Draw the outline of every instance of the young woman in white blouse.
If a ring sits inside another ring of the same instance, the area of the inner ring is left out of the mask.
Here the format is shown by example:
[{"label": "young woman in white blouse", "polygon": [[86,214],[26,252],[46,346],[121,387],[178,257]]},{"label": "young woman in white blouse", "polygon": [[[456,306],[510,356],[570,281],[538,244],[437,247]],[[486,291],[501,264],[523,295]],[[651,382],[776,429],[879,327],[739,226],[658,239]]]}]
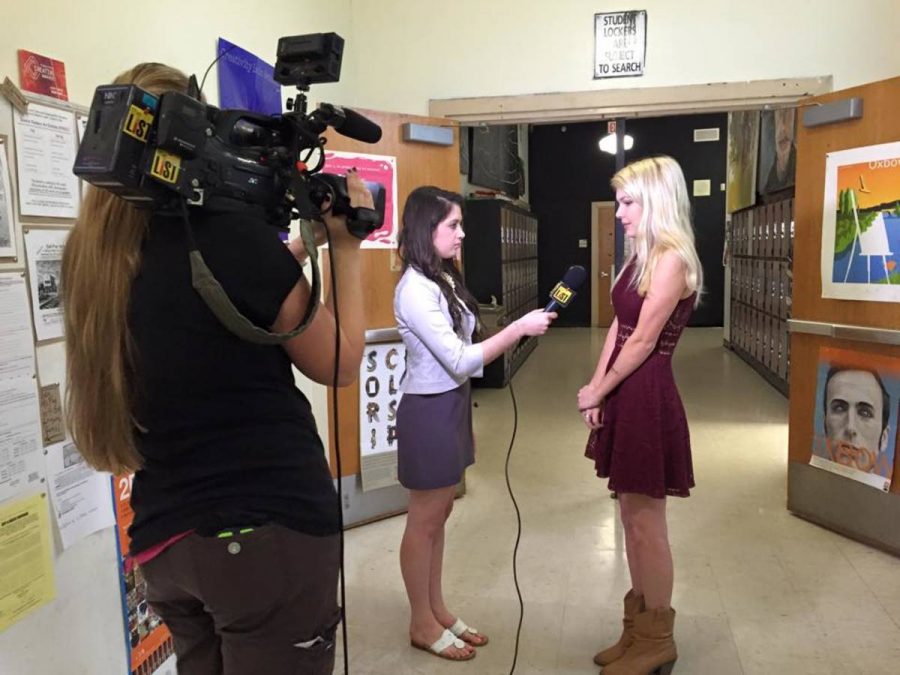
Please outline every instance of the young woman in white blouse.
[{"label": "young woman in white blouse", "polygon": [[463,238],[461,195],[427,185],[411,192],[404,209],[399,245],[405,271],[395,291],[394,308],[399,331],[407,351],[407,365],[397,417],[399,481],[410,490],[408,517],[400,552],[401,568],[411,608],[410,637],[412,645],[453,661],[474,658],[475,648],[487,644],[488,638],[449,611],[442,597],[441,579],[445,523],[451,512],[456,489],[466,467],[475,462],[469,377],[480,376],[485,365],[498,357],[524,337],[543,335],[557,314],[536,310],[511,323],[495,335],[473,344],[478,318],[478,304],[466,287],[453,261],[459,256]]}]

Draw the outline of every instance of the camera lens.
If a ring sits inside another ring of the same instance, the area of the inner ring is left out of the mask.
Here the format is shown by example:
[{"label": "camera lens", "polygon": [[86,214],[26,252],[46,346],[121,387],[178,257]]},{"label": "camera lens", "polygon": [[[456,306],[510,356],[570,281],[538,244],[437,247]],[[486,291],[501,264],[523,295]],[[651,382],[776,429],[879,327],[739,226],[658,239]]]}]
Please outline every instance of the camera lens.
[{"label": "camera lens", "polygon": [[229,135],[229,141],[235,145],[240,146],[266,146],[270,144],[272,134],[271,130],[259,125],[244,119],[239,119],[233,126]]}]

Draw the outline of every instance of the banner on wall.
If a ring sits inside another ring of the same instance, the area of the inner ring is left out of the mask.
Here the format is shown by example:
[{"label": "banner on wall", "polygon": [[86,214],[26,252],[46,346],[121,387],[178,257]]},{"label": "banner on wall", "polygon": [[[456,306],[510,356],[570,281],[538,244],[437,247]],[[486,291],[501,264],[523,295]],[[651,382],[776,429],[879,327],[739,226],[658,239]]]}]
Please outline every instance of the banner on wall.
[{"label": "banner on wall", "polygon": [[900,302],[900,191],[900,142],[895,142],[828,153],[826,157],[825,191],[823,211],[821,266],[823,298],[886,302]]},{"label": "banner on wall", "polygon": [[402,340],[388,342],[367,344],[360,368],[360,445],[362,488],[365,491],[397,485],[397,449],[396,416],[401,397],[400,385],[405,373],[406,353]]},{"label": "banner on wall", "polygon": [[870,353],[831,348],[821,348],[818,365],[811,465],[869,485],[885,492],[889,490],[892,478],[897,438],[898,407],[900,403],[900,359]]},{"label": "banner on wall", "polygon": [[113,502],[115,513],[120,584],[123,596],[123,607],[129,671],[133,675],[166,675],[175,672],[173,667],[174,645],[170,632],[160,618],[151,608],[147,599],[147,587],[140,568],[128,555],[130,543],[128,531],[134,516],[130,503],[133,480],[133,475],[112,477]]},{"label": "banner on wall", "polygon": [[217,46],[217,54],[220,58],[217,65],[220,107],[224,109],[236,109],[249,110],[268,115],[273,115],[282,113],[281,86],[273,79],[274,67],[250,52],[220,37]]},{"label": "banner on wall", "polygon": [[333,151],[326,151],[324,171],[344,176],[349,169],[355,168],[362,180],[380,183],[385,189],[385,209],[384,224],[363,242],[362,248],[396,249],[397,245],[398,223],[397,200],[397,181],[396,158],[389,156]]}]

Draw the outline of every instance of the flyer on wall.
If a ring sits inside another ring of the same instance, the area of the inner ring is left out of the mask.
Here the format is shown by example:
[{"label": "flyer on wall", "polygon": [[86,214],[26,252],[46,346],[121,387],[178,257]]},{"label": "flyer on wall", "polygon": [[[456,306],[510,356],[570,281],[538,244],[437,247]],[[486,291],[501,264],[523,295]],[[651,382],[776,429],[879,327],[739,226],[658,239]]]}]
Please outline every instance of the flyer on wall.
[{"label": "flyer on wall", "polygon": [[52,600],[56,593],[47,499],[46,492],[38,492],[26,497],[0,505],[0,572],[0,632]]},{"label": "flyer on wall", "polygon": [[81,539],[93,533],[114,525],[114,517],[109,496],[108,474],[97,472],[88,465],[72,441],[65,441],[48,446],[45,450],[46,472],[50,490],[53,509],[64,550],[68,548]]},{"label": "flyer on wall", "polygon": [[14,225],[13,202],[11,190],[8,156],[8,145],[5,137],[0,137],[0,258],[12,258],[17,256],[17,249],[16,233]]},{"label": "flyer on wall", "polygon": [[38,393],[34,378],[18,377],[0,380],[0,502],[30,490],[39,489],[44,479],[44,469]]},{"label": "flyer on wall", "polygon": [[60,294],[61,264],[63,251],[70,230],[48,230],[31,229],[26,231],[24,236],[32,300],[32,313],[36,336],[38,341],[62,338],[64,334],[63,318]]},{"label": "flyer on wall", "polygon": [[325,151],[325,171],[345,176],[348,170],[355,168],[362,180],[380,183],[385,188],[385,207],[384,224],[363,241],[362,248],[371,248],[392,249],[397,247],[398,219],[396,196],[397,188],[396,158],[392,156],[375,155],[337,151]]},{"label": "flyer on wall", "polygon": [[886,492],[890,489],[896,451],[898,408],[900,404],[900,359],[871,353],[831,348],[821,348],[818,363],[811,465],[849,478]]},{"label": "flyer on wall", "polygon": [[75,113],[32,102],[25,116],[15,109],[14,118],[20,214],[24,216],[40,216],[73,219],[77,217],[80,199],[77,179],[72,170],[77,152]]},{"label": "flyer on wall", "polygon": [[20,48],[18,54],[20,83],[23,90],[59,99],[64,101],[68,100],[65,64],[58,60],[31,52]]},{"label": "flyer on wall", "polygon": [[888,302],[900,302],[900,174],[900,141],[833,152],[826,155],[825,191],[823,211],[821,265],[823,298]]}]

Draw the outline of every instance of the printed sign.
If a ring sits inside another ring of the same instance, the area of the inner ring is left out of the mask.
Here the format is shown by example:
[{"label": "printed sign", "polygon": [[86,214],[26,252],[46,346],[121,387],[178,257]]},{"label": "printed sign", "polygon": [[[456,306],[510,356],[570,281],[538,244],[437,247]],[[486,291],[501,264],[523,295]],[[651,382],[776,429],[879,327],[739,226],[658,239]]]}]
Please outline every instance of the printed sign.
[{"label": "printed sign", "polygon": [[644,74],[646,51],[646,36],[647,14],[645,10],[595,14],[595,44],[594,79],[640,76]]}]

